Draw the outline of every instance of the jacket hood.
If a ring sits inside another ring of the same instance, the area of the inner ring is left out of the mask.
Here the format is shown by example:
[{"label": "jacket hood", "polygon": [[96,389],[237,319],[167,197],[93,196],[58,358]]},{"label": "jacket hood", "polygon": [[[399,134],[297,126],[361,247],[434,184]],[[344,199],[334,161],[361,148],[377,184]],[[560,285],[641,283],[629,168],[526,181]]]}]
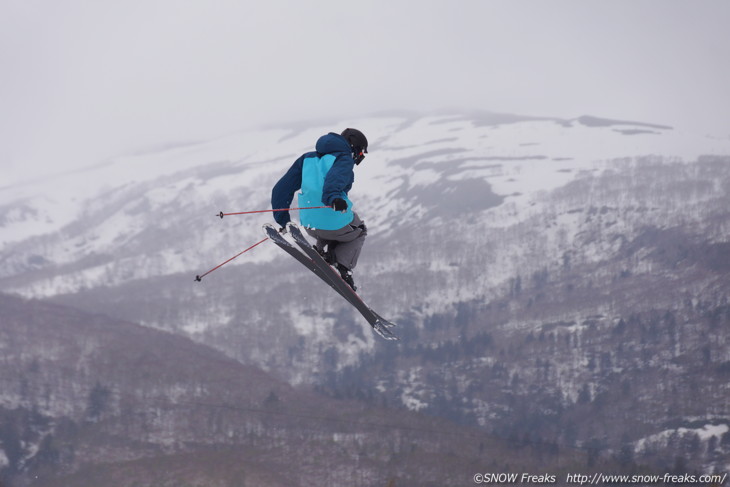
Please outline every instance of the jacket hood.
[{"label": "jacket hood", "polygon": [[328,133],[318,139],[315,149],[318,153],[323,154],[344,153],[351,154],[352,151],[350,146],[346,139],[340,135],[335,133]]}]

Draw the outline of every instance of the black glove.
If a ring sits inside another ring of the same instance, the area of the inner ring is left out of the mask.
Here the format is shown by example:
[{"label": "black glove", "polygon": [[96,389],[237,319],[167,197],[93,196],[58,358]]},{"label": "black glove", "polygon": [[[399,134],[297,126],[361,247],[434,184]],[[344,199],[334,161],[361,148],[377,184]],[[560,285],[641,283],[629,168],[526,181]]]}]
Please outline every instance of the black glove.
[{"label": "black glove", "polygon": [[287,227],[285,226],[289,223],[291,219],[288,211],[286,212],[280,212],[274,213],[274,219],[278,225],[282,228]]},{"label": "black glove", "polygon": [[332,206],[334,210],[340,212],[344,212],[347,210],[348,206],[347,202],[343,199],[341,198],[337,198],[333,200],[333,202]]}]

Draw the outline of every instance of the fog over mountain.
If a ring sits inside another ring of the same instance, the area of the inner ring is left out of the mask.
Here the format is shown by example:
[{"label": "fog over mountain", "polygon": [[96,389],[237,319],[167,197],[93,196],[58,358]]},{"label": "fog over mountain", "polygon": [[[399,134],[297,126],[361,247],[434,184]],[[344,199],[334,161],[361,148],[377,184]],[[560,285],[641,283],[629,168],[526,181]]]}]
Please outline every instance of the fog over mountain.
[{"label": "fog over mountain", "polygon": [[727,87],[730,83],[730,35],[726,26],[730,5],[725,0],[649,0],[622,2],[463,0],[456,9],[450,1],[424,0],[418,3],[375,0],[347,6],[336,0],[261,2],[255,5],[234,0],[219,0],[213,5],[200,1],[156,0],[116,4],[71,0],[52,2],[6,0],[2,5],[0,55],[4,75],[0,81],[0,184],[77,169],[127,153],[171,143],[201,141],[266,124],[339,118],[349,120],[376,110],[483,110],[571,118],[586,112],[616,119],[656,122],[703,135],[730,137]]}]

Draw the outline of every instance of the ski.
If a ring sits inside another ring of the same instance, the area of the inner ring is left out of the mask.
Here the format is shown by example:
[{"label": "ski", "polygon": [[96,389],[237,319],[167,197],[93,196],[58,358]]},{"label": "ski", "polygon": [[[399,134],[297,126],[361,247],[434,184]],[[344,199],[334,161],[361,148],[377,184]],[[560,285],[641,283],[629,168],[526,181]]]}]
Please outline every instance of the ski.
[{"label": "ski", "polygon": [[265,225],[264,230],[272,241],[319,277],[324,282],[332,288],[361,313],[378,335],[387,340],[399,340],[388,328],[396,325],[383,318],[367,306],[357,294],[322,257],[311,245],[298,227],[290,223],[288,229],[294,240],[304,253],[300,252],[271,225]]},{"label": "ski", "polygon": [[294,240],[304,252],[328,278],[331,285],[335,286],[340,294],[346,297],[347,301],[351,303],[366,319],[376,333],[386,340],[398,340],[398,337],[388,329],[396,325],[384,319],[370,308],[360,297],[324,259],[314,248],[302,233],[299,227],[290,222],[287,227]]},{"label": "ski", "polygon": [[348,296],[342,293],[338,287],[333,284],[330,280],[308,256],[299,251],[287,240],[283,236],[272,224],[264,224],[264,230],[267,235],[273,242],[315,274],[318,277],[340,294],[344,298],[349,301]]}]

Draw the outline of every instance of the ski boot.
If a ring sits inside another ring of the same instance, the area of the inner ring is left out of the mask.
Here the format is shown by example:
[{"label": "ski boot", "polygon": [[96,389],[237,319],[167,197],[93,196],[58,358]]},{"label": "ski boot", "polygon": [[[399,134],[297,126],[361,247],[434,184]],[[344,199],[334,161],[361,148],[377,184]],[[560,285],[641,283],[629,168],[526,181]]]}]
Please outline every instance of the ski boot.
[{"label": "ski boot", "polygon": [[326,245],[326,251],[323,245],[322,247],[317,245],[313,245],[313,247],[323,258],[329,265],[336,265],[336,260],[334,252],[334,247],[331,243]]},{"label": "ski boot", "polygon": [[352,271],[347,268],[341,264],[337,263],[336,268],[340,273],[340,275],[345,282],[354,290],[352,291],[357,291],[357,287],[355,286]]}]

